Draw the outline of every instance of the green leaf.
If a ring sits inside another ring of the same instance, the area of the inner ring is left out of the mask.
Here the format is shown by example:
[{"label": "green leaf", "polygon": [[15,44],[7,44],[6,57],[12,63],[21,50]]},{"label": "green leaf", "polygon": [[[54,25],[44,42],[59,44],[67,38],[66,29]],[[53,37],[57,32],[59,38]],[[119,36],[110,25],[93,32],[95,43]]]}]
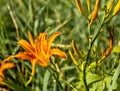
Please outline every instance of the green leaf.
[{"label": "green leaf", "polygon": [[46,70],[43,83],[43,91],[48,91],[47,87],[49,82],[50,72],[47,70]]},{"label": "green leaf", "polygon": [[15,83],[9,82],[10,81],[5,81],[6,85],[7,83],[9,87],[14,91],[31,91],[30,88],[24,88],[20,86]]},{"label": "green leaf", "polygon": [[120,73],[120,64],[119,64],[116,70],[110,83],[110,85],[108,91],[112,91],[114,85],[117,80]]},{"label": "green leaf", "polygon": [[96,74],[89,73],[87,76],[87,82],[88,84],[92,84],[93,83],[101,80],[102,79],[100,75]]}]

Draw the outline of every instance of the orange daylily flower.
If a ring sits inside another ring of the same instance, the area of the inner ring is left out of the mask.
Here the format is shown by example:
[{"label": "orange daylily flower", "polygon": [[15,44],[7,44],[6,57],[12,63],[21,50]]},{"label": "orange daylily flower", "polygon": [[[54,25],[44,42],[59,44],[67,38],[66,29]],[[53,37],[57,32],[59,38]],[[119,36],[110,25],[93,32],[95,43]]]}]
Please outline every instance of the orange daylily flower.
[{"label": "orange daylily flower", "polygon": [[20,52],[16,55],[15,56],[16,58],[25,59],[31,61],[31,62],[36,61],[36,63],[40,65],[40,66],[44,66],[44,67],[49,65],[50,63],[49,59],[51,55],[57,55],[63,58],[67,58],[66,57],[65,53],[60,50],[57,48],[55,48],[51,49],[51,45],[53,41],[57,36],[61,34],[60,32],[57,32],[50,36],[51,37],[47,39],[47,33],[40,33],[40,35],[34,40],[36,41],[34,41],[32,36],[30,32],[28,32],[29,40],[30,38],[30,42],[29,44],[26,40],[22,40],[24,39],[19,40],[18,45],[19,43],[21,47],[22,46],[25,50],[25,52]]},{"label": "orange daylily flower", "polygon": [[23,39],[19,40],[18,43],[19,45],[25,49],[25,51],[24,52],[20,52],[14,56],[17,58],[19,58],[25,60],[29,60],[31,62],[32,66],[32,71],[31,75],[33,76],[35,71],[35,65],[36,63],[41,66],[45,67],[49,65],[50,64],[50,60],[49,59],[51,55],[57,55],[63,58],[66,58],[66,54],[57,48],[51,48],[52,43],[55,38],[62,33],[58,32],[56,32],[53,34],[48,38],[47,37],[47,33],[40,33],[38,37],[34,40],[30,32],[28,32],[28,36],[29,36],[30,43]]},{"label": "orange daylily flower", "polygon": [[3,60],[0,66],[0,84],[5,85],[4,80],[3,82],[4,78],[4,72],[3,74],[4,70],[9,69],[15,67],[15,64],[8,61],[12,58],[14,57],[12,56],[9,57]]}]

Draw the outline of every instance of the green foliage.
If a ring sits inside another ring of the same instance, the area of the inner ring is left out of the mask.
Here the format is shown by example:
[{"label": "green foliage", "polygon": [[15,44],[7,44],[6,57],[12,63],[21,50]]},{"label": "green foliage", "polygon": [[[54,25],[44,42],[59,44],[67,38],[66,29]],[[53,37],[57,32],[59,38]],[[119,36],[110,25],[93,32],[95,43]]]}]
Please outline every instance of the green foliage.
[{"label": "green foliage", "polygon": [[[31,74],[31,65],[28,61],[24,61],[19,59],[11,59],[17,65],[15,68],[4,71],[5,77],[5,82],[10,86],[4,86],[0,85],[0,88],[4,87],[9,90],[20,91],[85,91],[85,88],[83,79],[85,78],[83,74],[85,67],[85,71],[87,83],[90,91],[119,91],[120,87],[120,75],[119,77],[120,69],[119,65],[120,53],[120,44],[119,46],[120,38],[120,13],[119,13],[106,23],[100,28],[108,1],[102,0],[101,1],[100,7],[97,19],[94,22],[89,32],[88,23],[90,22],[83,16],[79,13],[75,4],[75,0],[0,0],[0,64],[3,59],[9,56],[17,53],[23,50],[17,43],[19,39],[24,39],[28,40],[27,34],[29,30],[35,38],[42,32],[46,32],[50,35],[55,32],[59,31],[63,33],[54,41],[53,47],[58,47],[66,53],[68,59],[63,59],[52,56],[50,60],[51,62],[50,67],[42,67],[36,64],[36,68],[35,75],[31,83],[25,88],[25,84]],[[104,59],[103,59],[101,64],[97,63],[100,58],[104,55],[104,51],[109,47],[109,34],[107,30],[108,26],[114,27],[114,33],[113,48],[111,53]],[[98,35],[91,48],[88,61],[86,67],[84,66],[88,53],[90,42],[90,37],[94,38],[97,33],[99,29],[104,30]],[[68,50],[72,50],[72,55],[74,56],[76,61],[78,62],[79,66],[76,66],[69,55]],[[74,40],[76,49],[82,55],[77,55],[74,49],[71,45],[72,40]],[[83,8],[87,11],[86,1],[81,0]],[[95,0],[91,1],[91,10],[94,10]],[[114,8],[117,2],[115,0],[113,7]],[[90,12],[86,12],[87,14]],[[111,14],[112,10],[110,13]]]}]

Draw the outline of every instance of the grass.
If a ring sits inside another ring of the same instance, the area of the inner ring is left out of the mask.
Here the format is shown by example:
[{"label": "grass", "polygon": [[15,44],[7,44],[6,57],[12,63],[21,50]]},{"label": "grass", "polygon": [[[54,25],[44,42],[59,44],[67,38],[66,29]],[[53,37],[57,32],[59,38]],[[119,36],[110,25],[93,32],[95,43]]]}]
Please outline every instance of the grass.
[{"label": "grass", "polygon": [[[66,53],[68,59],[62,59],[55,56],[50,57],[51,62],[50,66],[54,69],[50,69],[47,67],[42,67],[36,64],[36,72],[31,83],[25,88],[25,83],[28,79],[30,75],[31,71],[31,64],[27,61],[23,61],[19,59],[11,59],[17,65],[15,68],[4,71],[6,83],[10,86],[4,86],[0,85],[1,88],[5,88],[11,91],[12,90],[18,91],[21,90],[25,91],[29,90],[36,91],[81,91],[85,90],[82,80],[83,76],[82,72],[78,70],[77,66],[73,62],[67,50],[71,50],[73,55],[78,63],[80,68],[84,68],[84,62],[86,59],[89,47],[89,43],[90,43],[88,38],[90,33],[88,29],[88,22],[85,17],[78,12],[76,5],[74,0],[14,0],[16,1],[11,0],[7,1],[8,0],[0,0],[0,12],[1,10],[0,17],[0,63],[5,58],[9,56],[17,53],[22,50],[23,50],[17,43],[20,39],[24,39],[28,40],[28,36],[27,34],[29,30],[35,38],[42,32],[47,32],[49,37],[53,33],[58,31],[63,33],[58,37],[54,41],[53,47],[57,47]],[[119,91],[120,78],[118,74],[115,76],[116,70],[118,73],[119,62],[120,57],[119,55],[120,51],[115,51],[120,49],[120,35],[119,37],[120,31],[120,16],[119,18],[120,13],[113,17],[111,21],[102,27],[103,32],[99,35],[92,46],[91,51],[89,55],[87,66],[85,70],[86,78],[90,91],[106,91],[111,88],[115,91]],[[109,56],[104,59],[100,66],[93,65],[101,58],[105,51],[109,46],[109,35],[107,30],[107,26],[114,27],[115,32],[114,33],[113,49],[117,47],[117,49],[112,51]],[[105,10],[105,6],[110,1],[101,1],[99,12],[98,16],[91,28],[91,35],[94,37],[100,26]],[[74,40],[75,44],[79,51],[83,52],[83,56],[77,56],[71,44],[72,40]],[[86,3],[82,0],[81,1],[83,6],[88,16]],[[94,8],[95,3],[93,0],[91,3],[91,10],[95,9]],[[115,80],[116,82],[114,86],[111,82],[111,80]],[[114,3],[113,10],[117,2],[116,0]]]}]

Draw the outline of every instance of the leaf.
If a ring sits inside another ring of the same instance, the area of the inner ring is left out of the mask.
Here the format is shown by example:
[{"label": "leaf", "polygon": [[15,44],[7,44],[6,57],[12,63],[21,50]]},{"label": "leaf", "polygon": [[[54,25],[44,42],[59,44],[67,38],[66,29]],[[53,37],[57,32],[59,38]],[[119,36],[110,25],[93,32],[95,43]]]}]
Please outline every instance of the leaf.
[{"label": "leaf", "polygon": [[50,74],[51,73],[47,70],[46,70],[43,83],[43,91],[48,91],[47,87],[48,85]]},{"label": "leaf", "polygon": [[120,47],[118,46],[117,46],[113,48],[112,52],[120,53]]},{"label": "leaf", "polygon": [[5,81],[6,84],[14,91],[31,91],[30,88],[24,88],[20,86],[15,83],[9,82],[10,81]]},{"label": "leaf", "polygon": [[89,73],[87,76],[87,81],[89,85],[93,83],[101,80],[102,79],[100,75]]},{"label": "leaf", "polygon": [[120,73],[120,64],[119,64],[116,70],[110,83],[110,85],[108,91],[112,91],[114,85],[117,80]]}]

